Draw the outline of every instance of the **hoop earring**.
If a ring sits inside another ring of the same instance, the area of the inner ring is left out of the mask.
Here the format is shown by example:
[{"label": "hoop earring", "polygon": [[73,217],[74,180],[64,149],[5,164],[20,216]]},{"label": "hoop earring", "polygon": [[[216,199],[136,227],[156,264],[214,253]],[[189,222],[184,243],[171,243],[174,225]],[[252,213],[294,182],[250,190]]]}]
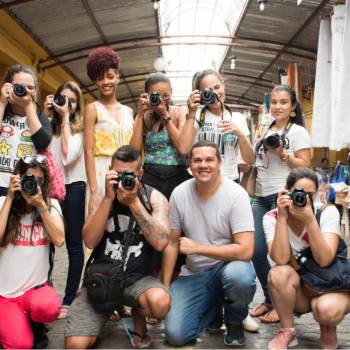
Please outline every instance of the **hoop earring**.
[{"label": "hoop earring", "polygon": [[290,114],[290,117],[294,118],[296,115],[295,111],[293,109]]}]

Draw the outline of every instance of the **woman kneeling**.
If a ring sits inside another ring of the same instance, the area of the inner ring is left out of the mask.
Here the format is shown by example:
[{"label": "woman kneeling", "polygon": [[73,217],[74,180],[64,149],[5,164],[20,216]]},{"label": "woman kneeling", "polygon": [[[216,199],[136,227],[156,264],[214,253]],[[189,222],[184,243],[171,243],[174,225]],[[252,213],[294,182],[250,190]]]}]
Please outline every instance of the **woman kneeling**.
[{"label": "woman kneeling", "polygon": [[[333,262],[338,248],[340,231],[339,222],[339,214],[335,206],[322,207],[322,203],[312,202],[316,195],[318,186],[316,174],[307,168],[298,168],[289,173],[285,189],[278,194],[277,203],[277,209],[265,214],[263,222],[270,256],[276,264],[269,273],[269,289],[273,304],[280,318],[282,328],[268,345],[268,349],[284,349],[298,345],[293,318],[293,312],[302,313],[312,311],[314,319],[320,324],[320,348],[325,349],[337,349],[337,339],[336,328],[350,308],[350,293],[333,292],[312,297],[307,293],[298,273],[290,264],[292,250],[294,255],[306,248],[309,247],[316,262],[322,267],[327,267]],[[314,213],[321,210],[320,222],[319,224]]]}]

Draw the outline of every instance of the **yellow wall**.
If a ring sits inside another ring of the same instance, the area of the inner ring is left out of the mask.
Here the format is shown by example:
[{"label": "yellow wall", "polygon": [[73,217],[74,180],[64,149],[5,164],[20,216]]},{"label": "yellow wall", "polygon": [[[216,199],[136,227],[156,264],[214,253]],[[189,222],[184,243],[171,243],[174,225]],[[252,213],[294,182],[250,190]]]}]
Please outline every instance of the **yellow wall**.
[{"label": "yellow wall", "polygon": [[[48,53],[38,44],[3,10],[0,10],[0,76],[2,76],[8,67],[17,63],[31,67],[35,71],[37,71],[37,64],[39,60],[47,57]],[[75,80],[62,68],[58,66],[43,72],[37,72],[38,77],[41,90],[42,99],[48,94],[53,92],[63,83],[69,80]],[[94,98],[89,94],[84,94],[85,103],[93,102]]]}]

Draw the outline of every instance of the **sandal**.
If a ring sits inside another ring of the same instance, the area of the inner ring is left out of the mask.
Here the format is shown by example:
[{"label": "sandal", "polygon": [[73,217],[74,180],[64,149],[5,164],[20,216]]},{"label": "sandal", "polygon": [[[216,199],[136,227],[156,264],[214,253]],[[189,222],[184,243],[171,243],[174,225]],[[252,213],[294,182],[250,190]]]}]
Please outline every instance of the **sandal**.
[{"label": "sandal", "polygon": [[273,308],[268,312],[262,316],[259,317],[260,322],[265,323],[270,323],[268,324],[277,323],[280,321],[279,316],[276,310],[276,309]]},{"label": "sandal", "polygon": [[250,311],[250,316],[255,317],[263,316],[264,315],[273,309],[272,306],[269,305],[263,302],[264,303],[259,304],[257,307]]},{"label": "sandal", "polygon": [[70,306],[71,305],[62,305],[60,309],[60,312],[58,316],[57,315],[57,319],[65,319],[67,317]]},{"label": "sandal", "polygon": [[146,317],[146,323],[151,325],[158,324],[161,320],[155,317],[154,317],[148,316],[150,317]]},{"label": "sandal", "polygon": [[[134,348],[140,348],[138,349],[149,348],[152,344],[152,340],[147,332],[142,335],[134,331],[130,330],[128,330],[128,331],[132,337],[131,338],[131,343]],[[135,341],[135,337],[137,337],[141,340],[140,341],[139,343]]]}]

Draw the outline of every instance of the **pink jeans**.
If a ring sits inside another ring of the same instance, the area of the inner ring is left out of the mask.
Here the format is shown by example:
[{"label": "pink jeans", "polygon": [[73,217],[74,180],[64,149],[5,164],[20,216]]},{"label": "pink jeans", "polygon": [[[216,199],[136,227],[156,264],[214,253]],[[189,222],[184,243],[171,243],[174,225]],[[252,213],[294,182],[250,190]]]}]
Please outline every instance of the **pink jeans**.
[{"label": "pink jeans", "polygon": [[5,298],[0,296],[0,343],[4,349],[31,349],[33,345],[33,335],[30,323],[30,319],[39,323],[43,322],[47,323],[52,322],[57,318],[60,310],[60,298],[53,288],[47,285],[37,288],[32,288],[24,294],[15,298]]}]

